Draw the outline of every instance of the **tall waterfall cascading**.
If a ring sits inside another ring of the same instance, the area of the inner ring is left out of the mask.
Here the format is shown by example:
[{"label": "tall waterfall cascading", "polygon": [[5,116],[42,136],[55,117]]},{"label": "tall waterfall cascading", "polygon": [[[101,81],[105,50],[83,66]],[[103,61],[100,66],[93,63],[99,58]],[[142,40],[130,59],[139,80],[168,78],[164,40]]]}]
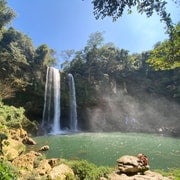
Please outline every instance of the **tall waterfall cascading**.
[{"label": "tall waterfall cascading", "polygon": [[73,131],[78,131],[77,116],[77,109],[76,98],[75,85],[74,78],[72,74],[68,74],[68,76],[69,82],[68,80],[69,85],[69,89],[70,103],[70,130]]},{"label": "tall waterfall cascading", "polygon": [[61,131],[60,120],[60,113],[61,115],[60,108],[60,74],[59,70],[53,67],[49,67],[47,68],[46,81],[45,88],[44,101],[44,105],[42,123],[42,127],[48,131],[49,131],[50,128],[51,133],[56,134],[60,132]]},{"label": "tall waterfall cascading", "polygon": [[61,128],[60,127],[60,73],[58,69],[53,68],[53,78],[54,94],[54,115],[53,122],[52,133],[56,133],[60,132]]}]

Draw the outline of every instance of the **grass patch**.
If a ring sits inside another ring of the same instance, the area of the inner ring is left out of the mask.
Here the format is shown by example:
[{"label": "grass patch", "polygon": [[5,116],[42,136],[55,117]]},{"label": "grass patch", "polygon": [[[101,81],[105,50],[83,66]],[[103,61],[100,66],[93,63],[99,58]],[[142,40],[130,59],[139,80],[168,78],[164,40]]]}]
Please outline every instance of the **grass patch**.
[{"label": "grass patch", "polygon": [[175,180],[180,180],[180,168],[176,168],[174,169],[169,169],[168,171],[160,170],[154,170],[157,172],[163,175],[164,176],[171,176],[175,177]]}]

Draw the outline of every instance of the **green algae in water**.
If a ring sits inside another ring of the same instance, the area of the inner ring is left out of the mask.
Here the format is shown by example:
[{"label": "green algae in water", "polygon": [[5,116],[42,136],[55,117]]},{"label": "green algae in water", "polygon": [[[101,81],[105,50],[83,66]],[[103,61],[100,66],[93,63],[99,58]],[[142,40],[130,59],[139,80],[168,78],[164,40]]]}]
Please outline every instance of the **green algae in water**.
[{"label": "green algae in water", "polygon": [[120,156],[127,155],[136,155],[139,153],[143,153],[149,157],[150,165],[151,169],[164,169],[166,170],[170,168],[180,168],[180,139],[176,138],[160,136],[151,134],[129,133],[76,133],[78,134],[57,135],[43,136],[34,138],[38,144],[35,148],[45,145],[49,145],[50,149],[45,153],[46,157],[49,158],[56,157],[54,158],[77,159],[84,159],[97,165],[112,166],[116,166],[116,161]]}]

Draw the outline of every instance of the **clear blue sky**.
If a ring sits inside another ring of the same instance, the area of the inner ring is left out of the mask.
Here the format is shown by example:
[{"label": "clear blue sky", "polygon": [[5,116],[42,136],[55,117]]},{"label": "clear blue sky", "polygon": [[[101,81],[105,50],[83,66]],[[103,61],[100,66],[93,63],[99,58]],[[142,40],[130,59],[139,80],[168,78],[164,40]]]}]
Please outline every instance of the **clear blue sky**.
[{"label": "clear blue sky", "polygon": [[[151,49],[156,42],[161,41],[167,38],[164,28],[164,24],[160,22],[159,16],[155,15],[149,18],[144,15],[140,15],[135,11],[129,16],[125,10],[123,17],[114,22],[113,23],[111,18],[106,18],[102,20],[96,20],[93,14],[93,7],[90,0],[16,0],[7,0],[9,6],[16,12],[17,16],[13,21],[11,25],[20,31],[28,35],[33,41],[35,47],[45,43],[59,54],[63,50],[72,49],[79,50],[84,48],[90,34],[97,31],[104,32],[105,43],[112,42],[118,47],[128,50],[132,53],[136,52],[140,52]],[[174,23],[177,23],[180,19],[179,7],[172,2],[172,0],[167,0],[171,2],[168,6],[168,10],[171,14]]]}]

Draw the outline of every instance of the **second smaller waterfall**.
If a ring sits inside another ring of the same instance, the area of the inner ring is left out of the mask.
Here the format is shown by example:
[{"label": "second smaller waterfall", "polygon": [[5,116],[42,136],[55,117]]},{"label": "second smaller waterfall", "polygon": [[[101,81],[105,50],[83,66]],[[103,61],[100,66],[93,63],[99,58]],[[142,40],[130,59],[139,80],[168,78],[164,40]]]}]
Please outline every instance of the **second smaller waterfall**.
[{"label": "second smaller waterfall", "polygon": [[74,79],[72,74],[68,74],[69,91],[70,105],[70,130],[73,131],[78,131],[77,118],[77,108],[76,99],[75,84]]}]

